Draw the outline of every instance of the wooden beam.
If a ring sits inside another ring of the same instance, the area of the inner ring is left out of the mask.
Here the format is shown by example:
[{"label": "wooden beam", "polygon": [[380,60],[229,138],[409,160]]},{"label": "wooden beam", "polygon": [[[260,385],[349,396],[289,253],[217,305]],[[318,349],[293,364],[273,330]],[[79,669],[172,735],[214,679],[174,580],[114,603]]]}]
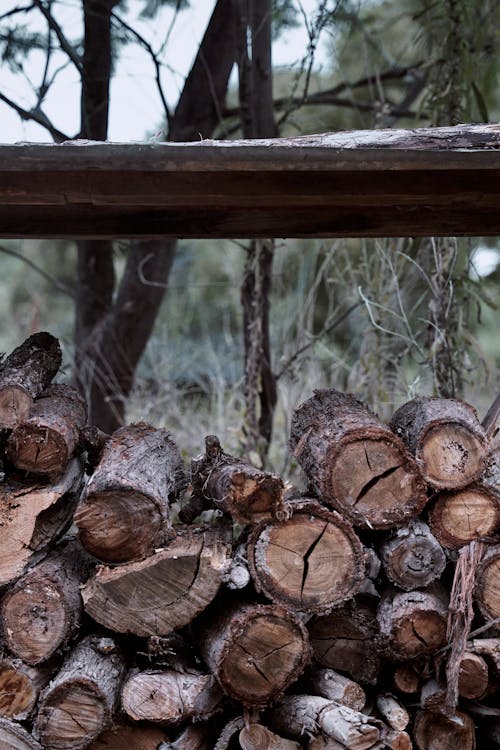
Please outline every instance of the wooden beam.
[{"label": "wooden beam", "polygon": [[186,144],[169,143],[117,144],[80,141],[57,144],[21,144],[0,146],[0,238],[219,237],[320,237],[351,236],[500,235],[500,124],[435,129],[359,131],[270,140],[240,141],[203,141]]}]

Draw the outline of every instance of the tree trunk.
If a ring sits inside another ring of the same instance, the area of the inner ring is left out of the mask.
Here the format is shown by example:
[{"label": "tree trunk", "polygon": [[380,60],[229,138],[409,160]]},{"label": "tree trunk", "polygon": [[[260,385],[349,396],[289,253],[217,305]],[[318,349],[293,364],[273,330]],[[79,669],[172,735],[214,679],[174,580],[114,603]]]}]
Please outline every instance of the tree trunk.
[{"label": "tree trunk", "polygon": [[440,577],[446,567],[446,557],[439,543],[431,533],[427,525],[419,520],[412,520],[408,525],[396,531],[388,541],[384,542],[380,550],[385,572],[389,580],[400,588],[407,591],[418,588],[424,588]]},{"label": "tree trunk", "polygon": [[85,401],[75,389],[66,385],[59,384],[50,386],[32,405],[28,418],[19,424],[12,432],[7,442],[6,455],[16,468],[32,473],[46,475],[52,479],[63,474],[79,442],[80,430],[85,426],[87,414]]},{"label": "tree trunk", "polygon": [[477,480],[485,471],[490,449],[488,438],[477,417],[475,410],[464,402],[453,399],[419,397],[405,404],[396,411],[392,418],[391,427],[404,441],[414,455],[426,482],[436,489],[459,489]]},{"label": "tree trunk", "polygon": [[0,750],[43,750],[41,745],[24,729],[20,725],[14,724],[7,720],[0,718]]},{"label": "tree trunk", "polygon": [[199,533],[195,531],[180,534],[163,549],[142,561],[126,564],[114,569],[104,567],[81,589],[86,612],[99,623],[119,633],[133,633],[142,637],[166,635],[187,624],[213,600],[221,584],[224,572],[229,563],[231,552],[231,530],[214,529]]},{"label": "tree trunk", "polygon": [[108,563],[121,563],[142,559],[164,545],[168,538],[173,535],[170,519],[170,502],[176,499],[185,483],[182,460],[178,449],[166,430],[154,428],[144,422],[122,428],[115,432],[106,444],[99,463],[86,488],[75,514],[81,544],[95,557]]},{"label": "tree trunk", "polygon": [[417,467],[401,441],[363,404],[352,396],[332,389],[315,391],[315,395],[296,410],[292,419],[290,444],[295,456],[322,500],[332,505],[354,524],[374,528],[389,528],[400,525],[419,513],[427,501],[424,485]]},{"label": "tree trunk", "polygon": [[158,727],[150,726],[131,726],[124,724],[118,724],[105,731],[88,746],[88,750],[159,750],[164,748],[164,744],[168,742],[168,737],[164,731]]},{"label": "tree trunk", "polygon": [[247,728],[243,728],[239,734],[239,742],[242,750],[300,750],[301,746],[297,743],[291,740],[287,740],[275,734],[265,727],[259,724],[252,724]]},{"label": "tree trunk", "polygon": [[268,597],[288,608],[312,613],[325,614],[357,593],[365,577],[365,566],[361,544],[350,524],[342,519],[340,515],[321,506],[316,502],[308,500],[289,502],[288,519],[282,522],[269,520],[262,521],[252,532],[247,545],[249,568],[256,587]]},{"label": "tree trunk", "polygon": [[428,711],[419,711],[416,716],[414,727],[414,739],[418,750],[475,750],[475,735],[474,724],[468,715],[460,711],[456,713],[456,717],[448,718],[441,714]]},{"label": "tree trunk", "polygon": [[[488,620],[500,617],[500,545],[490,546],[486,552],[477,570],[474,593],[474,599],[484,617]],[[496,625],[495,631],[500,633],[500,626]]]},{"label": "tree trunk", "polygon": [[430,510],[429,521],[433,533],[442,545],[448,548],[458,548],[476,540],[487,539],[494,539],[500,526],[500,494],[493,488],[480,484],[472,484],[460,490],[439,492]]},{"label": "tree trunk", "polygon": [[11,478],[5,483],[0,484],[0,544],[2,551],[0,558],[0,586],[21,576],[27,566],[36,562],[43,554],[71,525],[74,510],[80,493],[83,472],[83,468],[79,459],[73,459],[69,464],[65,473],[56,483],[50,485],[20,482]]},{"label": "tree trunk", "polygon": [[34,666],[46,661],[66,645],[79,627],[83,610],[80,588],[93,567],[93,563],[74,540],[66,543],[20,578],[8,591],[1,602],[0,615],[6,644],[9,650],[28,664]]},{"label": "tree trunk", "polygon": [[[53,672],[55,671],[53,667],[33,667],[25,664],[19,659],[4,657],[0,662],[0,718],[5,719],[13,719],[19,721],[28,719],[36,706],[40,692],[49,681]],[[0,747],[2,747],[1,738]]]},{"label": "tree trunk", "polygon": [[307,672],[304,682],[311,694],[317,695],[345,706],[357,711],[361,711],[365,705],[366,701],[366,694],[362,687],[357,683],[331,669],[314,667]]},{"label": "tree trunk", "polygon": [[49,385],[61,366],[62,356],[59,341],[48,333],[42,332],[31,336],[12,352],[0,365],[0,429],[13,429],[27,418],[31,408],[33,400],[41,394]]}]

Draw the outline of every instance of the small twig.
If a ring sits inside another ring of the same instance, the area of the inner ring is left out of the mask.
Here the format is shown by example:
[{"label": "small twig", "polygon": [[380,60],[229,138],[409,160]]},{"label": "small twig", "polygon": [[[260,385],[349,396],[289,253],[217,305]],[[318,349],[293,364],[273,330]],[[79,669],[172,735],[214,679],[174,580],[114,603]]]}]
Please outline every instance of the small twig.
[{"label": "small twig", "polygon": [[2,101],[15,110],[22,120],[30,120],[37,123],[46,129],[51,135],[56,142],[60,142],[70,140],[70,137],[54,127],[46,115],[39,107],[32,110],[26,110],[1,92],[0,93],[0,100]]},{"label": "small twig", "polygon": [[73,46],[66,37],[63,31],[48,8],[44,4],[41,0],[34,0],[34,4],[45,17],[50,27],[56,35],[59,41],[61,48],[67,55],[75,66],[80,74],[83,74],[83,66],[81,58],[76,52]]}]

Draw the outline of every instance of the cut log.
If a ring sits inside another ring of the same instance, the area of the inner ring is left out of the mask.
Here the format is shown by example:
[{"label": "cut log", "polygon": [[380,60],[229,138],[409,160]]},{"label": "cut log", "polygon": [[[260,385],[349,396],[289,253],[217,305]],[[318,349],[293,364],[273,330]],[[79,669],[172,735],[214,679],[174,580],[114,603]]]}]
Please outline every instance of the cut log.
[{"label": "cut log", "polygon": [[412,695],[418,692],[422,679],[422,669],[423,665],[421,659],[416,659],[396,666],[393,675],[393,680],[394,686],[397,690],[405,695]]},{"label": "cut log", "polygon": [[173,742],[162,745],[157,750],[214,750],[216,736],[210,722],[204,722],[195,724],[187,725],[176,738]]},{"label": "cut log", "polygon": [[128,717],[134,721],[148,721],[166,726],[176,726],[190,719],[199,720],[207,719],[220,709],[223,694],[213,675],[196,672],[186,672],[180,673],[173,670],[149,670],[134,673],[128,677],[122,689],[121,704]]},{"label": "cut log", "polygon": [[381,724],[377,720],[355,711],[345,706],[340,706],[319,696],[298,695],[284,697],[271,712],[270,721],[272,728],[286,736],[301,740],[305,732],[313,735],[318,733],[318,729],[328,737],[335,739],[351,750],[367,750],[375,745],[381,737]]},{"label": "cut log", "polygon": [[388,730],[385,735],[383,744],[381,746],[381,750],[386,750],[387,748],[390,750],[412,750],[413,746],[410,735],[406,731],[394,730]]},{"label": "cut log", "polygon": [[19,725],[2,718],[0,718],[0,750],[42,750],[42,746],[23,728]]},{"label": "cut log", "polygon": [[167,539],[172,536],[169,506],[170,500],[175,499],[183,487],[185,482],[181,456],[168,431],[154,428],[144,423],[140,423],[121,428],[115,432],[105,446],[99,463],[86,488],[75,514],[75,522],[79,529],[79,537],[83,546],[98,559],[111,563],[119,563],[140,560],[164,545]]},{"label": "cut log", "polygon": [[427,502],[425,487],[415,462],[400,439],[363,404],[350,395],[330,389],[318,391],[295,411],[292,421],[290,445],[309,480],[323,501],[327,502],[354,524],[378,529],[395,527],[417,515]]},{"label": "cut log", "polygon": [[25,664],[19,659],[4,657],[0,662],[0,717],[6,719],[25,720],[30,716],[36,705],[40,692],[50,680],[55,668],[39,667],[32,667]]},{"label": "cut log", "polygon": [[210,623],[201,623],[199,634],[201,653],[211,671],[217,678],[222,688],[227,694],[248,706],[263,706],[279,697],[293,681],[299,677],[310,658],[309,640],[306,628],[298,618],[278,605],[244,604],[236,601],[224,611],[218,613]]},{"label": "cut log", "polygon": [[94,472],[101,459],[103,451],[111,436],[102,431],[94,425],[87,425],[80,431],[78,447],[79,451],[86,453],[86,469],[89,474]]},{"label": "cut log", "polygon": [[418,750],[475,750],[475,735],[474,724],[471,718],[465,713],[458,711],[455,716],[449,718],[441,714],[428,711],[419,711],[416,715],[414,726],[414,740]]},{"label": "cut log", "polygon": [[486,469],[490,448],[488,438],[477,417],[476,411],[470,405],[458,400],[429,397],[418,397],[400,407],[392,418],[391,427],[404,441],[415,457],[426,482],[436,489],[459,489],[477,480]]},{"label": "cut log", "polygon": [[[477,571],[474,592],[474,598],[482,613],[486,620],[493,620],[500,617],[500,544],[490,547],[486,552],[481,562]],[[497,632],[500,632],[500,624],[493,629]]]},{"label": "cut log", "polygon": [[345,745],[332,738],[322,735],[318,735],[310,738],[307,745],[307,750],[345,750]]},{"label": "cut log", "polygon": [[57,373],[61,365],[62,357],[59,341],[50,334],[45,332],[40,332],[31,336],[12,352],[0,366],[0,429],[13,429],[28,417],[34,399],[40,395],[49,385]]},{"label": "cut log", "polygon": [[80,587],[92,569],[93,563],[74,539],[61,545],[57,550],[19,579],[5,595],[0,606],[0,617],[6,645],[11,652],[30,665],[37,665],[53,656],[61,648],[66,645],[79,627],[83,610]]},{"label": "cut log", "polygon": [[494,488],[476,483],[456,491],[445,491],[438,494],[430,511],[429,518],[430,525],[433,533],[442,545],[448,548],[458,548],[473,541],[482,539],[491,540],[497,535],[500,525],[500,496]]},{"label": "cut log", "polygon": [[379,605],[377,616],[381,635],[386,642],[388,656],[397,660],[406,660],[414,658],[420,655],[431,654],[446,643],[446,627],[448,611],[448,600],[444,590],[433,588],[426,591],[399,592],[391,591],[385,593]]},{"label": "cut log", "polygon": [[60,476],[65,470],[74,453],[79,440],[80,430],[84,427],[87,417],[86,403],[77,390],[67,385],[50,385],[31,407],[28,418],[18,424],[8,439],[6,450],[7,457],[16,468],[36,474],[46,475],[52,478]]},{"label": "cut log", "polygon": [[293,740],[288,740],[281,737],[272,732],[264,726],[257,724],[251,724],[248,728],[244,727],[239,734],[239,742],[242,750],[300,750],[301,746]]},{"label": "cut log", "polygon": [[34,727],[34,733],[44,747],[54,750],[82,750],[105,729],[109,726],[118,701],[121,684],[125,674],[125,662],[123,656],[112,639],[98,636],[88,636],[81,641],[65,661],[61,670],[42,695],[38,713]]},{"label": "cut log", "polygon": [[381,548],[381,557],[385,572],[389,580],[400,588],[407,591],[425,587],[440,577],[446,567],[446,557],[438,541],[431,533],[427,525],[421,521],[414,519],[406,526],[396,531],[391,538],[384,543]]},{"label": "cut log", "polygon": [[124,565],[114,569],[103,567],[83,586],[82,593],[85,609],[90,616],[106,627],[120,633],[133,633],[143,637],[167,635],[176,629],[185,626],[212,601],[218,590],[231,556],[231,529],[214,529],[205,531],[188,531],[177,536],[166,548],[141,561]]},{"label": "cut log", "polygon": [[258,591],[263,591],[266,596],[288,608],[312,613],[325,614],[357,593],[365,577],[365,565],[362,546],[351,525],[337,513],[329,510],[310,500],[289,502],[288,519],[282,522],[266,520],[257,525],[250,535],[247,547],[250,572]]},{"label": "cut log", "polygon": [[331,669],[314,667],[307,672],[303,681],[309,692],[348,707],[354,710],[361,711],[365,705],[366,699],[366,694],[362,687],[357,683]]},{"label": "cut log", "polygon": [[163,729],[158,727],[150,726],[133,726],[122,724],[118,724],[105,731],[88,746],[88,750],[163,750],[164,744],[168,743],[169,738]]},{"label": "cut log", "polygon": [[254,523],[265,517],[283,515],[283,505],[284,487],[283,482],[278,476],[258,469],[249,463],[225,453],[216,435],[210,435],[205,438],[205,453],[192,460],[191,473],[192,495],[188,504],[181,508],[180,520],[186,523],[191,523],[198,514],[206,508],[215,507],[230,515],[234,521],[241,524]]},{"label": "cut log", "polygon": [[[234,747],[233,740],[245,726],[245,719],[241,716],[237,716],[228,722],[224,727],[218,738],[214,748],[214,750],[227,750]],[[184,746],[178,748],[178,750],[184,750]]]},{"label": "cut log", "polygon": [[458,690],[461,697],[471,700],[479,700],[485,695],[488,689],[488,681],[489,677],[488,670],[488,664],[482,656],[466,651],[461,659],[458,683]]},{"label": "cut log", "polygon": [[377,695],[376,704],[377,708],[385,722],[394,730],[399,731],[405,730],[408,725],[410,718],[406,709],[393,695],[386,693]]},{"label": "cut log", "polygon": [[346,672],[357,682],[375,684],[380,668],[380,652],[379,629],[374,605],[367,599],[358,598],[355,602],[351,602],[335,610],[327,616],[315,618],[308,624],[311,643],[315,659],[323,666]]},{"label": "cut log", "polygon": [[471,652],[485,656],[493,665],[496,672],[500,675],[500,638],[487,638],[483,639],[479,638],[475,638],[467,642],[467,650]]},{"label": "cut log", "polygon": [[437,680],[433,677],[431,677],[422,684],[420,695],[420,707],[427,710],[447,713],[445,709],[446,692],[446,688],[439,684]]},{"label": "cut log", "polygon": [[0,484],[0,545],[2,552],[0,556],[0,586],[20,577],[28,565],[35,563],[43,554],[70,526],[82,483],[83,468],[79,459],[73,459],[69,464],[64,475],[54,483],[49,485],[39,483],[22,483],[11,478],[6,483]]}]

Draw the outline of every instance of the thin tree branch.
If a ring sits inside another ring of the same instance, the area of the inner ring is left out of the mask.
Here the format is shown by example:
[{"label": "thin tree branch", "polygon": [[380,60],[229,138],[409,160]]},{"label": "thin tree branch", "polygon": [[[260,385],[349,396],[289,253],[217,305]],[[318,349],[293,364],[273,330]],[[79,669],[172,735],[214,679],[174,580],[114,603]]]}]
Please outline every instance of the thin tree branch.
[{"label": "thin tree branch", "polygon": [[0,16],[0,21],[4,20],[4,19],[23,12],[28,12],[36,7],[33,1],[30,5],[18,7],[10,10]]},{"label": "thin tree branch", "polygon": [[47,272],[21,253],[4,246],[0,246],[0,252],[16,258],[22,261],[31,268],[48,281],[60,291],[67,296],[73,299],[75,296],[73,290],[68,286]]},{"label": "thin tree branch", "polygon": [[50,11],[41,0],[34,0],[35,5],[45,17],[49,25],[49,26],[56,35],[59,41],[62,50],[66,53],[81,75],[83,72],[83,65],[80,57],[76,52],[73,46],[66,37],[62,29],[57,22]]},{"label": "thin tree branch", "polygon": [[71,137],[54,127],[43,111],[38,107],[31,110],[26,110],[1,92],[0,93],[0,100],[5,103],[17,112],[21,119],[35,122],[45,128],[51,135],[56,142],[60,142],[71,139]]}]

